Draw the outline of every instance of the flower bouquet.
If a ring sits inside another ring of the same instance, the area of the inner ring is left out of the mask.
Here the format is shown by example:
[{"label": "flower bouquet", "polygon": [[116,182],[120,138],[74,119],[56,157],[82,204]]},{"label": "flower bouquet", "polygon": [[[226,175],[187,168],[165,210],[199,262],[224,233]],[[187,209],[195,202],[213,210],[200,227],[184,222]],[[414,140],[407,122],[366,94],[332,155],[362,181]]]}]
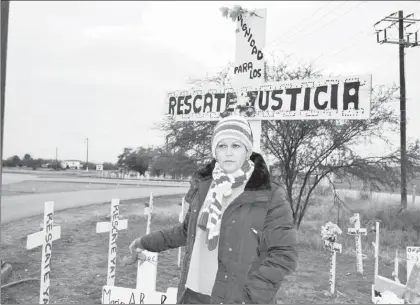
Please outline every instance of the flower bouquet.
[{"label": "flower bouquet", "polygon": [[337,235],[341,235],[342,233],[342,231],[337,225],[330,222],[329,222],[322,226],[321,229],[321,236],[324,241],[328,241],[332,243],[333,243],[336,241]]}]

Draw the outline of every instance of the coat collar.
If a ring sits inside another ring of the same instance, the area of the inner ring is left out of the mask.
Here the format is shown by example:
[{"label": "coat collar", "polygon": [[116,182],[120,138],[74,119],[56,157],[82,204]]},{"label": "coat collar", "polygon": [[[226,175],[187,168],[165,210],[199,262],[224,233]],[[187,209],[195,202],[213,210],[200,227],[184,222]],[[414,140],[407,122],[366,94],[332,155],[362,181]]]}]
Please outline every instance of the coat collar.
[{"label": "coat collar", "polygon": [[[263,158],[260,154],[253,152],[250,158],[254,163],[254,170],[252,174],[245,187],[244,192],[250,191],[250,192],[254,191],[271,190],[271,184],[270,175],[266,164]],[[203,167],[196,171],[193,176],[193,180],[197,182],[202,182],[206,181],[208,184],[207,190],[210,185],[212,178],[212,173],[215,166],[216,161],[214,158],[212,161]]]}]

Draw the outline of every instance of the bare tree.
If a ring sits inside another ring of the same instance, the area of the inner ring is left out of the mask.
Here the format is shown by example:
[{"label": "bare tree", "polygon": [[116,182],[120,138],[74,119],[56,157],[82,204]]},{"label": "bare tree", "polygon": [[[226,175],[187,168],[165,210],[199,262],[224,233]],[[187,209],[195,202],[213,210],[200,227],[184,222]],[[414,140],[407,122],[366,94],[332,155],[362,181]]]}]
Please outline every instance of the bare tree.
[{"label": "bare tree", "polygon": [[[376,156],[362,156],[355,152],[355,146],[364,140],[379,139],[388,142],[383,130],[394,130],[398,122],[396,115],[387,106],[387,102],[393,99],[398,88],[392,87],[380,86],[373,89],[371,109],[371,117],[367,120],[340,120],[262,121],[262,138],[264,151],[273,155],[278,160],[281,169],[280,181],[286,192],[288,201],[292,209],[295,225],[299,227],[310,204],[314,191],[323,178],[328,179],[330,174],[334,174],[340,178],[355,178],[372,183],[372,187],[378,189],[382,186],[397,186],[399,179],[398,165],[400,160],[398,151],[392,151],[386,155]],[[272,81],[279,81],[320,77],[319,72],[315,71],[311,65],[303,65],[296,69],[290,71],[285,63],[268,69],[269,74],[268,79]],[[419,159],[411,158],[411,169]],[[414,156],[410,151],[410,157]],[[411,149],[415,149],[414,145]]]}]

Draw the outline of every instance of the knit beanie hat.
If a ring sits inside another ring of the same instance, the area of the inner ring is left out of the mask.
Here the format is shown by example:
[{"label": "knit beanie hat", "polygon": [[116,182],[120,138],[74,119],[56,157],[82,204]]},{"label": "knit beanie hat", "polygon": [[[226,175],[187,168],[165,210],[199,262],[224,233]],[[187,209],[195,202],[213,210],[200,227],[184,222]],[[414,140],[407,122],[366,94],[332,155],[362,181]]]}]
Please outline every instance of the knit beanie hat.
[{"label": "knit beanie hat", "polygon": [[253,139],[252,130],[248,122],[244,117],[237,115],[232,115],[224,118],[219,121],[215,127],[213,133],[211,146],[213,157],[216,158],[216,147],[218,143],[222,140],[226,138],[233,138],[241,142],[246,148],[248,152],[252,152],[253,146]]}]

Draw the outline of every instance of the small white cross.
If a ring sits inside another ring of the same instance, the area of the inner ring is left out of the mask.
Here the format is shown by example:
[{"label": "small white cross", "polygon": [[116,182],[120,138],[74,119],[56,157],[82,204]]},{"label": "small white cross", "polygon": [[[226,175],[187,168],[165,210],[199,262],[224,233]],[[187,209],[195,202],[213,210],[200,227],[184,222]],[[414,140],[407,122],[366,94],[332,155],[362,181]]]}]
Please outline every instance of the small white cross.
[{"label": "small white cross", "polygon": [[50,201],[44,203],[44,217],[43,230],[32,234],[27,236],[27,243],[26,248],[29,250],[37,247],[42,245],[41,269],[40,292],[40,296],[39,300],[40,304],[49,304],[49,300],[50,296],[49,291],[50,285],[50,281],[52,250],[52,242],[61,238],[61,227],[59,226],[53,227],[54,202]]},{"label": "small white cross", "polygon": [[122,220],[119,220],[119,199],[112,199],[111,204],[111,214],[110,222],[98,222],[96,228],[96,233],[100,233],[109,232],[109,244],[108,261],[107,282],[107,286],[114,286],[115,284],[116,265],[117,239],[119,230],[127,229],[128,223],[126,219]]},{"label": "small white cross", "polygon": [[[145,250],[141,252],[146,255],[146,261],[144,262],[138,261],[137,266],[137,273],[136,288],[149,291],[156,291],[157,269],[158,257],[158,253],[146,251]],[[148,216],[147,223],[146,234],[150,233],[151,222],[151,218],[153,211],[153,195],[151,191],[149,202],[149,206],[144,209],[144,214]]]},{"label": "small white cross", "polygon": [[362,250],[361,239],[361,235],[367,235],[367,229],[365,228],[360,228],[360,217],[359,213],[355,213],[350,219],[350,223],[354,225],[354,228],[348,228],[348,233],[349,235],[353,235],[355,236],[356,256],[356,269],[357,273],[363,274],[363,265]]}]

